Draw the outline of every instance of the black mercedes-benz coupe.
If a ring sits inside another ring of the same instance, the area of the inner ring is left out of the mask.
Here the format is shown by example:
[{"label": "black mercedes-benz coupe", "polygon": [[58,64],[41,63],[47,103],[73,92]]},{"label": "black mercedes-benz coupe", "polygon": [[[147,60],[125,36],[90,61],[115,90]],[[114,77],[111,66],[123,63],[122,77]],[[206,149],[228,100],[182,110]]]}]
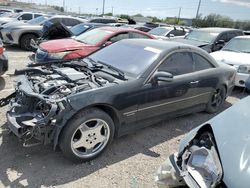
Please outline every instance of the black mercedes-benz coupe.
[{"label": "black mercedes-benz coupe", "polygon": [[59,146],[65,155],[73,161],[83,161],[90,160],[101,154],[114,138],[138,129],[158,122],[164,119],[204,110],[210,113],[218,111],[234,86],[235,70],[229,66],[224,64],[220,65],[205,51],[193,46],[172,42],[141,39],[123,40],[103,49],[80,61],[55,64],[45,69],[39,68],[29,68],[20,71],[15,93],[5,99],[1,99],[2,103],[10,101],[10,110],[6,113],[10,130],[23,140],[25,145],[35,145],[34,140],[42,144],[54,143],[54,147]]}]

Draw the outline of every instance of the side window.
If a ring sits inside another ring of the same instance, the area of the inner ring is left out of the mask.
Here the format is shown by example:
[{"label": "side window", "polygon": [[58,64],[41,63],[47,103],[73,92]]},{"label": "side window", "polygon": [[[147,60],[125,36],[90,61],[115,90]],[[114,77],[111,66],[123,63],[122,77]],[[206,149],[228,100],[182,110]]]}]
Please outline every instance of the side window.
[{"label": "side window", "polygon": [[61,22],[61,19],[59,18],[53,18],[48,21],[52,22],[54,25],[54,23]]},{"label": "side window", "polygon": [[148,39],[149,37],[145,35],[139,33],[133,32],[130,33],[130,38],[144,38]]},{"label": "side window", "polygon": [[237,33],[235,32],[232,32],[228,33],[228,38],[229,40],[228,41],[237,36]]},{"label": "side window", "polygon": [[[19,19],[21,20],[30,20],[34,17],[33,16],[32,14],[24,14],[20,16]],[[22,19],[20,19],[20,18],[21,18]]]},{"label": "side window", "polygon": [[195,71],[199,71],[207,69],[214,68],[214,65],[213,65],[206,59],[200,55],[195,53],[193,53],[193,57],[195,65]]},{"label": "side window", "polygon": [[78,20],[70,18],[62,18],[62,23],[67,26],[74,26],[80,23]]},{"label": "side window", "polygon": [[159,66],[158,71],[163,71],[168,72],[174,75],[174,76],[181,75],[193,72],[194,70],[194,65],[192,57],[192,53],[188,52],[178,52],[173,54],[169,57]]},{"label": "side window", "polygon": [[230,40],[228,36],[228,33],[225,33],[221,35],[218,39],[218,41],[221,40],[225,40],[223,41],[228,42]]},{"label": "side window", "polygon": [[128,39],[129,38],[129,34],[127,33],[123,33],[119,34],[109,39],[109,41],[111,41],[113,43],[119,41],[123,39]]},{"label": "side window", "polygon": [[41,14],[35,14],[34,17],[35,18],[42,16]]},{"label": "side window", "polygon": [[171,36],[169,35],[172,34],[175,36],[181,36],[185,35],[185,32],[181,30],[173,30],[169,32],[167,36]]}]

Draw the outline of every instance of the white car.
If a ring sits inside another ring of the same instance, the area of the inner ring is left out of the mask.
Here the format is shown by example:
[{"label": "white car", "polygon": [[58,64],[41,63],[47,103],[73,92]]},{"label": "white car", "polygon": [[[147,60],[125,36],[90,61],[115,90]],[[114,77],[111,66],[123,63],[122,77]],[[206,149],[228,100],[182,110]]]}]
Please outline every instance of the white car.
[{"label": "white car", "polygon": [[235,80],[235,86],[241,87],[245,87],[245,83],[248,78],[249,78],[250,74],[250,36],[238,36],[240,37],[236,37],[231,40],[219,51],[211,53],[210,55],[212,55],[218,63],[225,63],[229,65],[234,66],[237,71],[236,77]]}]

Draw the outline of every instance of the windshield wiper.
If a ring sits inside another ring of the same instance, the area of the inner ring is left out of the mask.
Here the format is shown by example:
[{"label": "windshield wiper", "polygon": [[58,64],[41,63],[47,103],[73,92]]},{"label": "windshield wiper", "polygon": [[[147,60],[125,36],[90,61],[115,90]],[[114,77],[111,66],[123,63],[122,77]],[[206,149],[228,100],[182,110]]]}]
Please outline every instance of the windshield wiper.
[{"label": "windshield wiper", "polygon": [[101,70],[104,72],[116,77],[117,77],[117,75],[112,74],[106,71],[104,71],[102,70],[103,68],[104,66],[111,70],[116,72],[117,73],[118,73],[118,78],[126,79],[125,78],[125,73],[119,69],[111,65],[105,63],[101,61],[96,61],[89,57],[85,58],[89,60],[89,61],[95,69]]},{"label": "windshield wiper", "polygon": [[114,71],[118,73],[119,75],[120,76],[124,78],[125,78],[125,73],[119,69],[113,66],[100,61],[98,61],[96,62],[106,66],[107,68]]}]

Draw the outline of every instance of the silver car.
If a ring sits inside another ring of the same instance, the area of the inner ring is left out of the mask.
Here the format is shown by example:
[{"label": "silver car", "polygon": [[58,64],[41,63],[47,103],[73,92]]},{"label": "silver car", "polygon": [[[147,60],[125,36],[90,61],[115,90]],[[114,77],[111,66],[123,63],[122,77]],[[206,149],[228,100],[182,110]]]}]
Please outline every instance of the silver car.
[{"label": "silver car", "polygon": [[0,17],[0,25],[4,25],[4,24],[16,21],[28,21],[43,15],[43,13],[39,13],[27,12],[22,12],[18,13],[12,13],[10,14],[6,17]]},{"label": "silver car", "polygon": [[250,113],[249,109],[250,103],[250,97],[247,97],[220,114],[187,134],[180,144],[178,153],[172,155],[162,164],[157,173],[156,179],[158,186],[162,188],[169,187],[178,187],[184,185],[194,188],[224,187],[233,188],[249,188],[250,184]]},{"label": "silver car", "polygon": [[13,24],[6,25],[8,26],[1,29],[1,34],[0,36],[5,44],[20,45],[21,48],[25,50],[31,50],[33,49],[31,45],[30,46],[30,42],[32,39],[36,41],[36,39],[40,37],[42,35],[42,31],[43,25],[45,21],[49,21],[52,23],[60,22],[64,24],[65,26],[70,27],[81,23],[87,21],[85,20],[80,18],[68,16],[61,15],[57,15],[49,18],[49,16],[41,16],[35,19],[29,21],[25,23],[17,24],[13,25]]}]

